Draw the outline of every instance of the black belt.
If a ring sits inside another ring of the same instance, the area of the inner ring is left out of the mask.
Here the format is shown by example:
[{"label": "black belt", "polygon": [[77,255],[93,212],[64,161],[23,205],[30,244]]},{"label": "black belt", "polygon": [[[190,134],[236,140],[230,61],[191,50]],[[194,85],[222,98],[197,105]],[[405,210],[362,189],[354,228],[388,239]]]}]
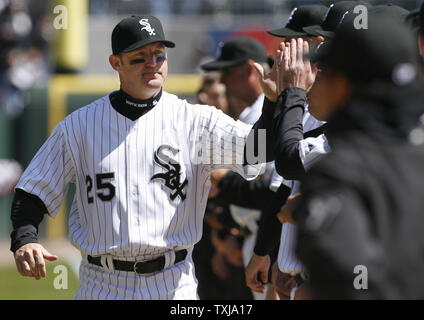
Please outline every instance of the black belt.
[{"label": "black belt", "polygon": [[[138,261],[131,261],[113,260],[114,269],[120,271],[135,272],[138,274],[147,274],[162,271],[165,266],[165,258],[166,257],[162,256],[153,260],[140,262]],[[188,253],[186,249],[175,251],[175,260],[174,264],[184,260]],[[87,258],[88,262],[95,265],[103,267],[101,263],[101,257],[95,257],[88,255]]]}]

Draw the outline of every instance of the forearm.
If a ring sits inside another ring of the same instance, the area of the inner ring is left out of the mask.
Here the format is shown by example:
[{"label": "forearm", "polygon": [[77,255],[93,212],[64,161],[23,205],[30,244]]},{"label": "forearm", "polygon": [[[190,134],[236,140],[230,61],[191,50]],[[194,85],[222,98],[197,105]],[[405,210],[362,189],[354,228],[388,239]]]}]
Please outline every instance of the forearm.
[{"label": "forearm", "polygon": [[259,229],[257,235],[256,244],[254,249],[254,253],[260,256],[267,255],[278,243],[280,239],[281,233],[282,224],[278,221],[277,214],[282,206],[286,201],[290,193],[290,189],[284,185],[281,185],[279,189],[275,192],[271,201],[267,209],[263,211],[259,225]]},{"label": "forearm", "polygon": [[47,210],[43,202],[39,198],[20,189],[16,189],[15,195],[13,201],[11,211],[11,217],[13,229],[11,236],[11,246],[10,250],[14,252],[22,246],[28,243],[38,242],[38,228]]},{"label": "forearm", "polygon": [[282,94],[277,107],[281,109],[281,112],[277,118],[275,138],[276,138],[275,151],[275,159],[276,169],[279,174],[285,178],[291,180],[299,180],[305,173],[304,168],[299,156],[299,141],[304,140],[303,123],[304,107],[306,103],[306,91],[299,88],[287,88]]}]

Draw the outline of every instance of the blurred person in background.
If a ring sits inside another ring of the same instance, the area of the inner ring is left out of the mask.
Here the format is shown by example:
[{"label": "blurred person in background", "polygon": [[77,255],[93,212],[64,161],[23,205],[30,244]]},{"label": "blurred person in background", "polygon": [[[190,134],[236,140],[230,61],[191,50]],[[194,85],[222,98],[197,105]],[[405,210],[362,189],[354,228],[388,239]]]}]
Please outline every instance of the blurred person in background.
[{"label": "blurred person in background", "polygon": [[9,159],[0,159],[0,197],[4,197],[12,193],[16,185],[20,178],[23,171],[21,165],[17,162],[13,160]]},{"label": "blurred person in background", "polygon": [[326,134],[333,151],[313,167],[302,182],[303,199],[293,217],[299,228],[297,254],[307,267],[310,275],[309,289],[310,297],[318,299],[422,299],[424,295],[423,286],[423,262],[421,256],[422,240],[422,194],[423,130],[419,126],[419,118],[423,111],[422,81],[416,69],[416,53],[414,37],[405,25],[393,19],[373,18],[370,14],[368,30],[357,30],[347,24],[337,31],[333,42],[324,50],[318,52],[316,57],[326,69],[320,75],[313,111],[317,118],[328,121]]},{"label": "blurred person in background", "polygon": [[[301,133],[299,128],[302,128],[302,124],[303,106],[299,103],[293,105],[287,110],[282,118],[281,125],[281,131],[284,135],[278,136],[276,162],[280,173],[285,177],[296,178],[299,180],[303,177],[305,170],[309,168],[312,162],[316,162],[320,153],[322,154],[328,146],[325,135],[318,136],[315,143],[310,137],[309,132]],[[369,12],[374,15],[384,15],[388,20],[397,21],[403,25],[406,10],[400,8],[395,6],[381,6],[378,8],[370,8]],[[314,103],[319,101],[319,93],[318,84],[315,84],[308,95],[309,111],[314,117],[313,109]],[[299,184],[297,181],[297,188],[292,188],[292,192],[288,202],[292,203],[297,195],[299,188]],[[301,143],[304,138],[303,145],[308,147],[304,150],[300,150],[290,147],[289,149],[283,146],[296,146]],[[305,154],[305,150],[309,153],[308,157],[310,158],[309,163],[301,158]],[[283,265],[291,266],[296,265],[292,262],[288,263],[285,257]],[[299,92],[297,100],[303,96],[303,100],[306,101],[306,95]],[[297,156],[297,161],[290,161],[291,154],[295,155],[294,160]],[[289,101],[288,97],[290,94],[286,92],[286,101]],[[325,143],[319,142],[325,137]],[[317,151],[323,150],[320,152],[312,152],[314,148]],[[287,224],[283,227],[294,227]],[[293,258],[294,256],[294,242],[293,240]],[[302,161],[305,163],[300,163],[299,154]],[[299,283],[303,283],[303,279],[300,279]],[[325,48],[325,44],[319,48]],[[294,152],[290,151],[292,148]],[[299,90],[295,88],[293,90]],[[306,136],[309,136],[306,140]],[[301,78],[300,74],[298,77]]]},{"label": "blurred person in background", "polygon": [[[252,294],[244,284],[244,273],[241,249],[239,243],[242,239],[238,236],[239,232],[237,223],[232,218],[228,204],[224,201],[220,201],[217,199],[209,199],[207,204],[203,226],[203,232],[201,240],[195,246],[193,252],[193,259],[195,266],[196,277],[199,281],[198,288],[198,292],[200,299],[212,300],[213,299],[239,299],[252,300]],[[207,73],[203,78],[201,87],[197,93],[197,97],[198,103],[215,106],[227,114],[229,109],[226,94],[226,87],[220,80],[218,73]]]},{"label": "blurred person in background", "polygon": [[224,113],[229,114],[229,105],[226,94],[226,86],[220,82],[219,75],[210,73],[203,77],[203,81],[202,86],[199,90],[197,94],[197,99],[200,104],[204,104],[212,106],[216,106],[217,108],[222,110]]},{"label": "blurred person in background", "polygon": [[[241,36],[231,38],[221,44],[221,51],[216,60],[201,65],[202,69],[208,71],[220,71],[220,81],[226,86],[229,109],[229,113],[233,118],[249,124],[254,124],[261,114],[264,95],[254,69],[254,62],[260,63],[268,72],[271,68],[270,60],[263,45],[258,41],[248,37]],[[245,183],[240,175],[224,170],[217,170],[211,173],[212,188],[209,197],[223,200],[229,203],[232,216],[241,228],[242,248],[243,253],[240,257],[240,266],[246,266],[252,254],[258,228],[258,223],[261,218],[261,213],[273,193],[269,188],[269,181],[273,166],[270,162],[262,179],[252,182]],[[254,299],[265,299],[265,293],[253,292]],[[237,243],[233,242],[229,246],[236,248]]]},{"label": "blurred person in background", "polygon": [[46,28],[46,3],[38,1],[12,0],[3,0],[0,4],[0,95],[1,106],[8,115],[15,116],[20,115],[26,103],[24,91],[35,86],[45,84],[48,79],[49,71],[46,53],[48,28]]},{"label": "blurred person in background", "polygon": [[[278,260],[272,268],[271,282],[276,289],[279,299],[286,300],[290,299],[292,289],[296,287],[296,280],[303,271],[303,267],[294,254],[294,247],[295,227],[288,225],[281,226],[276,216],[282,206],[286,201],[289,195],[295,193],[298,187],[298,182],[292,181],[298,178],[293,175],[284,178],[274,171],[270,187],[276,192],[266,211],[259,227],[258,235],[253,255],[246,270],[247,285],[253,290],[260,292],[264,289],[263,284],[270,269],[270,260],[269,253],[277,244]],[[298,168],[299,152],[298,147],[299,143],[290,132],[294,128],[300,132],[300,136],[304,139],[303,130],[309,139],[314,139],[314,135],[308,134],[317,129],[324,123],[317,120],[308,113],[306,98],[302,100],[302,94],[296,91],[287,93],[279,102],[286,104],[280,108],[286,116],[282,118],[286,121],[283,128],[284,136],[277,135],[276,146],[282,146],[286,141],[285,137],[290,137],[290,143],[294,146],[293,150],[285,150],[284,154],[275,159],[286,163],[282,166],[285,170],[278,172],[283,175],[292,170],[294,165]],[[323,20],[327,11],[327,7],[320,5],[305,5],[293,9],[291,14],[284,27],[268,31],[271,35],[279,37],[288,43],[297,39],[305,40],[313,47],[325,39],[321,36],[308,35],[303,29],[319,24]],[[302,102],[300,119],[295,123],[290,115],[293,111],[293,101]],[[283,70],[274,78],[278,82],[278,77],[284,74],[296,76],[294,69],[286,70],[281,69],[282,65],[278,64],[278,70]],[[279,50],[284,50],[285,45],[284,41],[280,46]],[[282,123],[281,118],[277,123]]]},{"label": "blurred person in background", "polygon": [[[393,16],[393,7],[370,11],[370,29],[358,30],[353,28],[352,20],[344,22],[336,32],[335,41],[324,44],[312,57],[319,63],[320,71],[310,93],[312,100],[308,110],[319,120],[330,120],[324,132],[334,151],[314,164],[302,182],[303,197],[300,201],[300,207],[291,218],[287,212],[280,212],[287,222],[300,224],[297,246],[297,254],[307,267],[311,279],[303,288],[303,297],[323,299],[382,299],[417,298],[422,296],[422,277],[419,273],[409,278],[410,270],[421,270],[422,263],[418,258],[419,239],[411,225],[419,225],[420,199],[412,197],[412,202],[405,207],[403,190],[421,190],[413,178],[419,170],[412,163],[419,163],[422,130],[419,126],[419,118],[423,110],[420,90],[421,82],[415,69],[416,55],[410,31],[401,19],[403,12],[396,9],[400,16]],[[359,265],[367,270],[365,277],[357,277]],[[397,46],[392,49],[387,38],[396,39]],[[392,184],[387,181],[403,181],[398,189],[399,183]],[[392,247],[393,234],[396,238],[396,245]],[[380,169],[374,171],[376,163]]]},{"label": "blurred person in background", "polygon": [[255,62],[261,63],[267,70],[270,70],[269,59],[263,45],[257,40],[244,36],[240,36],[229,39],[219,45],[221,50],[219,57],[214,61],[202,64],[201,68],[206,71],[219,71],[221,76],[221,81],[226,87],[228,99],[235,97],[239,103],[232,107],[230,111],[234,119],[250,124],[252,124],[259,118],[264,97],[263,93],[255,74],[253,64]]},{"label": "blurred person in background", "polygon": [[422,58],[422,61],[424,61],[424,3],[423,3],[420,8],[417,20],[417,22],[419,33],[418,41],[419,49],[420,54]]}]

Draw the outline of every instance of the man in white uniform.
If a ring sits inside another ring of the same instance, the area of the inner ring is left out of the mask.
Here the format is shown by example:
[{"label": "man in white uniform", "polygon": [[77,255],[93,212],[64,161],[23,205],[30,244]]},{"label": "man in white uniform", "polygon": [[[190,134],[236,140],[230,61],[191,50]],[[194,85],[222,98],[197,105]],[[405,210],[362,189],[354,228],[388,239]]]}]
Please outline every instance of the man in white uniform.
[{"label": "man in white uniform", "polygon": [[[166,40],[159,20],[152,16],[132,16],[121,21],[112,32],[112,54],[109,59],[112,68],[119,73],[122,88],[72,113],[59,123],[28,166],[17,186],[12,211],[13,232],[11,249],[14,253],[18,270],[23,276],[45,277],[45,259],[52,260],[57,258],[37,242],[38,225],[46,212],[54,219],[70,182],[77,186],[69,218],[69,229],[72,242],[81,252],[80,282],[75,299],[197,299],[197,286],[191,254],[193,246],[201,237],[203,216],[210,186],[210,171],[219,168],[229,168],[252,180],[260,173],[261,165],[248,165],[250,150],[246,142],[249,134],[257,135],[251,126],[232,119],[213,107],[190,104],[161,89],[168,72],[166,47],[173,47],[174,43]],[[263,119],[271,119],[273,104],[265,98]],[[256,163],[267,160],[256,159]]]}]

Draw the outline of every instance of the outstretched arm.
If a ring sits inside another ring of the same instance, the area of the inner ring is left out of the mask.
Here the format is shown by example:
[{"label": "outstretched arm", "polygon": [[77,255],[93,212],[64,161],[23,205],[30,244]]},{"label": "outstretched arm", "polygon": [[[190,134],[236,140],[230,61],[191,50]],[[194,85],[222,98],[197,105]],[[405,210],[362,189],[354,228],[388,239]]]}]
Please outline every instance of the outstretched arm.
[{"label": "outstretched arm", "polygon": [[11,217],[13,228],[11,235],[11,250],[14,254],[16,266],[20,274],[24,276],[34,277],[38,280],[42,277],[46,277],[46,268],[44,259],[51,261],[57,260],[57,256],[53,255],[46,250],[42,245],[38,243],[38,228],[47,210],[43,202],[36,196],[28,193],[20,189],[16,189],[11,211]]},{"label": "outstretched arm", "polygon": [[304,108],[307,102],[306,92],[312,87],[316,77],[317,69],[312,67],[310,61],[304,58],[304,54],[309,53],[309,47],[308,42],[301,39],[293,40],[289,43],[285,43],[280,49],[283,53],[278,61],[278,73],[277,81],[282,92],[277,108],[279,108],[280,112],[276,121],[276,131],[275,135],[276,143],[275,148],[276,168],[278,173],[285,178],[291,180],[297,180],[301,179],[305,172],[304,168],[299,156],[299,142],[304,139],[303,117],[304,113]]},{"label": "outstretched arm", "polygon": [[46,275],[44,259],[53,260],[58,258],[48,252],[38,243],[38,226],[47,212],[53,218],[58,212],[69,183],[74,180],[75,170],[66,143],[65,134],[62,126],[67,124],[60,122],[55,128],[50,136],[39,150],[23,174],[16,187],[16,192],[11,211],[11,218],[14,230],[11,234],[11,250],[15,256],[15,261],[19,272],[24,276],[31,276],[37,279]]},{"label": "outstretched arm", "polygon": [[[223,200],[228,203],[234,204],[246,208],[262,210],[268,205],[272,197],[273,193],[269,188],[269,179],[257,179],[250,181],[246,181],[242,176],[235,172],[229,171],[216,182],[218,194],[217,195],[218,199]],[[211,172],[211,181],[214,181],[214,175],[216,171]]]},{"label": "outstretched arm", "polygon": [[298,180],[304,175],[305,171],[299,155],[299,142],[304,139],[303,124],[304,107],[306,103],[306,91],[300,88],[290,87],[283,92],[282,97],[278,106],[282,111],[277,118],[275,151],[275,166],[278,174],[289,180]]}]

